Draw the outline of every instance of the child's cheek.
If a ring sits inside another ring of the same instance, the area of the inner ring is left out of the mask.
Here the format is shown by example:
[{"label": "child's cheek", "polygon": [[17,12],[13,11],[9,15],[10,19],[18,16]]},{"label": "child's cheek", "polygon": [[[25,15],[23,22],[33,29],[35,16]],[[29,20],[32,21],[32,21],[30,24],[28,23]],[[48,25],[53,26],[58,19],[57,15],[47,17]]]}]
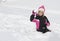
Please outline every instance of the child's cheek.
[{"label": "child's cheek", "polygon": [[40,16],[42,16],[42,13],[39,13]]}]

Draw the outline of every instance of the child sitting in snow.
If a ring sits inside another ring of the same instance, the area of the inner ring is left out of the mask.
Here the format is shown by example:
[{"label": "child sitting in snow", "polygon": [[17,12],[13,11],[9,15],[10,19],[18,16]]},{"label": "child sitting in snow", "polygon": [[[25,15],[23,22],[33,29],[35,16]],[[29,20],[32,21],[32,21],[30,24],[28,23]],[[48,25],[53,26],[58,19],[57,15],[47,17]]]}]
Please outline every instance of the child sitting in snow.
[{"label": "child sitting in snow", "polygon": [[38,8],[38,13],[34,12],[34,10],[32,11],[32,15],[30,16],[30,20],[31,22],[35,22],[36,24],[36,29],[39,33],[40,32],[44,33],[49,31],[50,32],[49,28],[48,30],[47,27],[48,25],[49,27],[50,23],[46,16],[44,16],[45,9],[43,5]]}]

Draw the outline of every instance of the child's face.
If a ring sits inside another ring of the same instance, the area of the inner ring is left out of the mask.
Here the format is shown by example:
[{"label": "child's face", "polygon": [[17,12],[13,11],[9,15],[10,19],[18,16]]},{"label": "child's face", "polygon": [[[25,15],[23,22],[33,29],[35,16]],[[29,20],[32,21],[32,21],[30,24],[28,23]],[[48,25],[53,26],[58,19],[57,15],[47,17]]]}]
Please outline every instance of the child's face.
[{"label": "child's face", "polygon": [[45,15],[44,14],[44,11],[38,11],[38,15],[41,16]]}]

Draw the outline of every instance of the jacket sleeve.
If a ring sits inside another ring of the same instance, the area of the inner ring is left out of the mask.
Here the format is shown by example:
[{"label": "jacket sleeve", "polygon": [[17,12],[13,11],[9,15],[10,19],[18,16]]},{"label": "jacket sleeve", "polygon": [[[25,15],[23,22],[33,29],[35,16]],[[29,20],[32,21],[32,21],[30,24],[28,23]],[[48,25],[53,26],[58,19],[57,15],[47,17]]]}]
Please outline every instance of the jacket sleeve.
[{"label": "jacket sleeve", "polygon": [[50,24],[50,23],[47,17],[45,16],[46,21],[45,19],[46,23],[46,25],[49,26]]},{"label": "jacket sleeve", "polygon": [[34,19],[34,15],[31,15],[30,17],[30,21],[32,21]]}]

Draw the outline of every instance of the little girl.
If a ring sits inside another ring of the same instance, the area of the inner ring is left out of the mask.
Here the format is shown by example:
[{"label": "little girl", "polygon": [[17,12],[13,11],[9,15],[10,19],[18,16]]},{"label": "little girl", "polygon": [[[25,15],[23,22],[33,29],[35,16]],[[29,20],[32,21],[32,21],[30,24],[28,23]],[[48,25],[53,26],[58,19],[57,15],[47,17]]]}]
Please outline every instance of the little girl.
[{"label": "little girl", "polygon": [[39,32],[45,33],[49,31],[50,32],[49,28],[48,30],[47,27],[48,25],[49,27],[50,23],[46,16],[44,16],[45,9],[43,5],[38,8],[38,13],[34,12],[34,10],[32,11],[32,15],[30,16],[30,20],[31,22],[35,22],[36,24],[36,30]]}]

